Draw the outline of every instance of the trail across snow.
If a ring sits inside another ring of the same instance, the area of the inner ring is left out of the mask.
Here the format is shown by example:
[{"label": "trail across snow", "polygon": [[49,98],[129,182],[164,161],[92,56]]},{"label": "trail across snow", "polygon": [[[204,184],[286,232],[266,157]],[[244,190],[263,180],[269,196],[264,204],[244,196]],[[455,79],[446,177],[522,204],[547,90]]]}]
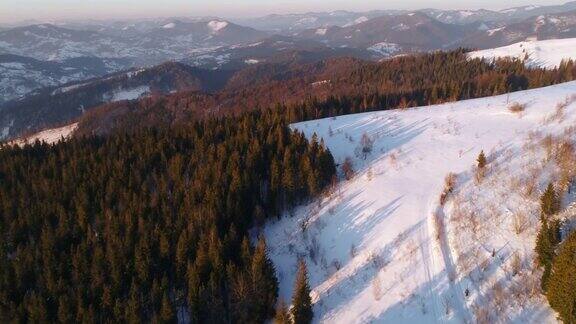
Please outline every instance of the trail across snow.
[{"label": "trail across snow", "polygon": [[[457,264],[461,261],[460,250],[453,248],[454,240],[467,240],[453,233],[452,207],[441,206],[439,200],[447,174],[468,175],[460,180],[459,186],[475,188],[470,173],[481,150],[488,152],[521,150],[533,132],[557,133],[576,122],[576,105],[566,99],[576,94],[576,81],[555,86],[493,97],[412,109],[368,113],[309,121],[292,125],[310,138],[315,134],[322,138],[340,165],[347,156],[353,159],[356,175],[349,181],[343,180],[330,194],[307,205],[297,208],[263,229],[278,273],[281,298],[290,301],[298,258],[304,258],[309,268],[316,322],[335,323],[451,323],[475,322],[479,313],[477,306],[482,299],[490,299],[482,287],[475,289]],[[554,314],[541,299],[536,298],[525,305],[530,312],[517,308],[506,310],[504,322],[554,322]],[[363,133],[374,139],[373,151],[365,158],[356,154]],[[546,122],[562,102],[567,103],[563,117],[556,122]],[[519,237],[529,256],[533,243],[533,236]],[[515,101],[525,105],[525,111],[517,114],[508,109]],[[490,280],[504,280],[500,271],[485,273]],[[500,244],[501,240],[490,243]]]}]

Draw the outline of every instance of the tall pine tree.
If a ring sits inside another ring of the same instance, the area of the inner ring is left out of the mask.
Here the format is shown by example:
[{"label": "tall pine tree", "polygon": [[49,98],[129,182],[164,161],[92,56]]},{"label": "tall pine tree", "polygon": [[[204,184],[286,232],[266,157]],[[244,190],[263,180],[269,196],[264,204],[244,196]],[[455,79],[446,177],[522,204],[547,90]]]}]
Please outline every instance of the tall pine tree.
[{"label": "tall pine tree", "polygon": [[541,198],[541,210],[544,216],[548,217],[554,215],[560,211],[560,200],[558,195],[556,192],[554,187],[552,183],[550,183]]},{"label": "tall pine tree", "polygon": [[547,291],[547,297],[552,308],[557,311],[564,323],[576,323],[576,232],[573,232],[562,246],[557,257],[555,258],[549,280]]},{"label": "tall pine tree", "polygon": [[292,311],[291,309],[294,324],[307,324],[312,322],[313,316],[312,304],[310,294],[311,290],[308,281],[308,275],[306,265],[304,261],[300,259],[294,290],[292,301]]},{"label": "tall pine tree", "polygon": [[255,307],[259,308],[257,312],[262,322],[273,316],[275,311],[272,305],[275,305],[278,294],[278,284],[276,280],[274,265],[268,257],[266,243],[263,237],[261,237],[256,248],[252,259],[251,272],[252,282],[255,299]]},{"label": "tall pine tree", "polygon": [[542,288],[546,290],[548,285],[548,281],[551,273],[552,263],[554,259],[556,247],[560,242],[560,231],[561,223],[557,220],[549,220],[551,216],[557,213],[560,209],[560,201],[556,193],[552,184],[550,183],[541,198],[541,227],[537,237],[535,250],[537,254],[537,259],[539,266],[543,267],[544,271],[542,276],[541,283]]}]

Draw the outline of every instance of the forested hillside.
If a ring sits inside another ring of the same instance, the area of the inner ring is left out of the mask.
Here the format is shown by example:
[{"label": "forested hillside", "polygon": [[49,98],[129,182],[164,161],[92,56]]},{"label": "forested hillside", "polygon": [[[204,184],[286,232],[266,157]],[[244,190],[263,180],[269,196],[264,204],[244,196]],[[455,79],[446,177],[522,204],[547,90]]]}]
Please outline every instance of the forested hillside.
[{"label": "forested hillside", "polygon": [[176,128],[143,129],[133,133],[120,133],[106,138],[98,137],[77,138],[53,146],[39,144],[0,149],[0,260],[0,322],[121,322],[140,323],[144,321],[169,322],[188,317],[195,323],[261,323],[273,315],[278,289],[274,268],[268,257],[263,239],[251,248],[248,230],[272,217],[278,217],[280,212],[319,194],[332,180],[335,174],[334,160],[324,144],[314,139],[309,143],[301,133],[290,131],[282,113],[269,111],[248,113],[235,117],[193,123]]},{"label": "forested hillside", "polygon": [[[144,99],[136,102],[122,102],[109,104],[88,112],[80,121],[79,134],[106,133],[115,128],[122,129],[186,121],[242,112],[248,110],[274,107],[288,109],[289,120],[293,122],[352,113],[410,107],[483,97],[550,85],[573,80],[576,76],[576,67],[572,61],[565,62],[555,69],[528,68],[519,60],[501,59],[489,62],[479,59],[469,59],[463,50],[448,52],[441,52],[401,57],[377,63],[345,58],[325,61],[302,66],[260,66],[253,71],[263,82],[251,82],[248,74],[239,73],[233,77],[229,86],[215,93],[192,92]],[[244,84],[243,88],[231,85]]]}]

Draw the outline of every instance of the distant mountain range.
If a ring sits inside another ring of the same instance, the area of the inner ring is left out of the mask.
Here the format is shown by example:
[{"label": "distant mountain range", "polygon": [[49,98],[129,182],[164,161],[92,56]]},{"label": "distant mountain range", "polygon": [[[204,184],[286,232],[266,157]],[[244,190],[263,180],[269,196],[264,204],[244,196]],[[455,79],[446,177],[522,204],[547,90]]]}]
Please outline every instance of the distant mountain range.
[{"label": "distant mountain range", "polygon": [[278,33],[294,34],[309,29],[331,26],[348,27],[352,25],[364,22],[370,19],[385,16],[405,15],[414,12],[421,12],[439,21],[449,24],[465,24],[479,22],[486,22],[511,23],[520,21],[534,16],[559,13],[576,10],[576,1],[562,5],[540,6],[535,5],[516,7],[498,11],[482,9],[474,10],[451,10],[433,9],[409,10],[377,10],[366,12],[358,12],[342,11],[279,15],[275,14],[262,17],[235,20],[236,23],[262,30]]},{"label": "distant mountain range", "polygon": [[420,12],[374,18],[349,27],[332,27],[313,29],[303,31],[298,36],[307,39],[315,40],[336,47],[345,47],[368,48],[376,50],[377,47],[388,46],[392,54],[396,54],[394,49],[398,52],[430,50],[439,49],[464,38],[469,34],[477,30],[476,26],[467,25],[463,26],[443,23]]},{"label": "distant mountain range", "polygon": [[32,58],[9,54],[0,54],[0,104],[10,100],[18,99],[23,97],[29,93],[41,88],[55,86],[78,80],[88,79],[101,76],[125,69],[132,64],[130,59],[109,59],[93,57],[84,57],[72,58],[61,61],[40,61]]},{"label": "distant mountain range", "polygon": [[[176,18],[123,21],[93,21],[0,27],[0,138],[10,137],[76,117],[91,107],[119,100],[157,93],[161,94],[186,90],[210,91],[235,86],[239,87],[266,77],[270,71],[342,57],[376,61],[408,53],[459,48],[482,49],[504,46],[523,41],[576,37],[576,2],[555,6],[525,6],[498,11],[482,10],[446,10],[426,9],[414,11],[388,10],[359,13],[344,11],[269,16],[231,21],[216,17],[196,18]],[[198,71],[212,71],[207,80]],[[214,77],[216,82],[210,86],[205,82]]]},{"label": "distant mountain range", "polygon": [[138,65],[158,64],[167,60],[183,58],[198,49],[205,48],[211,48],[231,44],[256,41],[265,37],[267,33],[241,26],[222,20],[217,20],[194,22],[187,22],[176,20],[149,28],[138,28],[132,24],[119,28],[107,27],[103,26],[97,30],[80,30],[49,24],[43,24],[19,27],[0,32],[0,53],[4,53],[27,56],[40,60],[60,61],[65,59],[88,56],[106,58],[118,58],[129,59]]},{"label": "distant mountain range", "polygon": [[528,18],[522,21],[498,27],[475,33],[469,36],[464,40],[458,43],[459,46],[484,49],[508,45],[518,42],[528,40],[541,40],[576,37],[576,10],[568,12],[553,14],[540,15]]}]

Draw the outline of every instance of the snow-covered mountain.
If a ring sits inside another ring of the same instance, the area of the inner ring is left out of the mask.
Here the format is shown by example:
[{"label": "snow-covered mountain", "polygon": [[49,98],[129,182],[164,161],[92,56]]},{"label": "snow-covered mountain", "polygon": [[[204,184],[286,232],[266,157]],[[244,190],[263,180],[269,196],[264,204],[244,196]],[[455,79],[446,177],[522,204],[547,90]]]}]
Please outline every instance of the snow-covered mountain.
[{"label": "snow-covered mountain", "polygon": [[576,38],[560,39],[537,41],[528,41],[516,43],[508,46],[472,52],[468,55],[473,58],[483,58],[491,60],[497,58],[510,57],[525,60],[527,65],[532,66],[550,68],[554,68],[559,66],[563,60],[572,59],[576,59]]},{"label": "snow-covered mountain", "polygon": [[439,49],[465,37],[469,32],[476,30],[476,26],[462,26],[443,23],[419,12],[402,15],[381,17],[372,19],[347,27],[334,27],[311,29],[300,33],[299,37],[323,42],[335,47],[348,47],[371,48],[378,47],[382,44],[386,44],[386,48],[394,49],[398,52]]},{"label": "snow-covered mountain", "polygon": [[[374,10],[365,12],[338,11],[328,12],[314,12],[299,14],[276,14],[260,17],[234,20],[239,24],[262,30],[290,35],[309,29],[317,29],[332,26],[347,27],[371,19],[384,16],[395,16],[408,14],[414,12],[409,10]],[[533,16],[559,13],[576,10],[576,2],[569,2],[563,5],[549,5],[516,7],[498,11],[484,9],[466,10],[433,9],[431,8],[416,10],[444,23],[453,24],[485,23],[489,26],[493,23],[511,23],[520,21]]]},{"label": "snow-covered mountain", "polygon": [[[556,143],[574,143],[576,138],[576,82],[494,97],[412,109],[350,115],[305,122],[291,125],[310,138],[315,134],[324,141],[341,166],[348,157],[357,173],[349,180],[344,180],[318,200],[292,211],[264,229],[280,283],[280,296],[289,302],[298,258],[302,258],[308,265],[314,310],[314,321],[324,323],[491,323],[503,321],[509,323],[556,323],[556,318],[540,291],[540,271],[534,268],[534,247],[539,221],[539,196],[549,181],[559,180],[561,168],[553,157]],[[476,158],[482,150],[488,155],[488,166],[483,176],[476,176]],[[371,143],[369,153],[363,156],[362,143]],[[565,204],[573,203],[576,196],[564,196]],[[370,141],[360,140],[365,135]]]},{"label": "snow-covered mountain", "polygon": [[125,47],[121,39],[91,31],[82,31],[67,29],[51,24],[41,24],[14,28],[6,31],[0,32],[0,52],[25,56],[30,56],[39,60],[63,60],[76,57],[90,56],[105,57],[122,57],[119,52]]},{"label": "snow-covered mountain", "polygon": [[522,20],[531,17],[542,15],[554,14],[566,12],[576,10],[576,1],[572,1],[566,3],[562,5],[529,5],[500,10],[499,13],[503,14],[510,19]]},{"label": "snow-covered mountain", "polygon": [[124,33],[116,33],[104,28],[97,31],[71,29],[51,24],[43,24],[19,27],[0,32],[0,53],[6,53],[32,57],[39,60],[51,60],[60,61],[66,59],[80,57],[121,58],[128,58],[140,65],[158,64],[168,60],[186,57],[191,52],[197,49],[253,42],[265,37],[266,33],[218,19],[204,21],[165,21],[153,28],[147,28],[130,30],[129,25]]},{"label": "snow-covered mountain", "polygon": [[424,9],[420,11],[436,19],[445,23],[458,24],[464,24],[477,22],[490,23],[495,23],[497,22],[507,24],[521,21],[531,17],[542,15],[555,14],[576,10],[576,2],[569,2],[562,5],[532,5],[510,8],[498,11],[482,9],[474,10],[452,10],[430,9]]},{"label": "snow-covered mountain", "polygon": [[294,14],[275,14],[262,17],[242,19],[235,20],[240,24],[258,29],[282,34],[291,35],[307,29],[318,28],[330,26],[349,26],[363,22],[370,19],[382,16],[395,15],[405,12],[400,10],[385,10],[381,11],[361,12],[340,11]]},{"label": "snow-covered mountain", "polygon": [[295,37],[274,35],[258,42],[241,45],[224,46],[210,51],[199,51],[190,55],[184,62],[188,64],[210,69],[241,69],[245,67],[262,63],[301,63],[318,61],[324,59],[338,57],[353,57],[363,59],[377,59],[384,56],[366,49],[360,48],[332,47],[319,41]]},{"label": "snow-covered mountain", "polygon": [[166,94],[183,90],[196,91],[211,91],[221,88],[230,74],[226,71],[210,71],[202,70],[179,63],[170,62],[155,67],[143,69],[135,69],[88,80],[69,83],[65,85],[43,88],[21,99],[7,102],[0,106],[0,139],[12,138],[27,133],[68,122],[80,116],[86,111],[103,104],[126,100],[133,100],[155,94]]},{"label": "snow-covered mountain", "polygon": [[21,98],[33,91],[45,87],[56,86],[74,81],[92,78],[115,72],[120,70],[125,69],[131,65],[130,60],[122,59],[106,59],[91,57],[74,58],[65,60],[61,62],[53,61],[41,61],[31,58],[7,54],[0,54],[0,105],[7,101]]},{"label": "snow-covered mountain", "polygon": [[456,45],[460,46],[483,49],[502,46],[526,40],[543,40],[550,39],[571,38],[576,37],[576,10],[558,14],[538,15],[519,22],[492,28],[487,28],[477,31]]}]

